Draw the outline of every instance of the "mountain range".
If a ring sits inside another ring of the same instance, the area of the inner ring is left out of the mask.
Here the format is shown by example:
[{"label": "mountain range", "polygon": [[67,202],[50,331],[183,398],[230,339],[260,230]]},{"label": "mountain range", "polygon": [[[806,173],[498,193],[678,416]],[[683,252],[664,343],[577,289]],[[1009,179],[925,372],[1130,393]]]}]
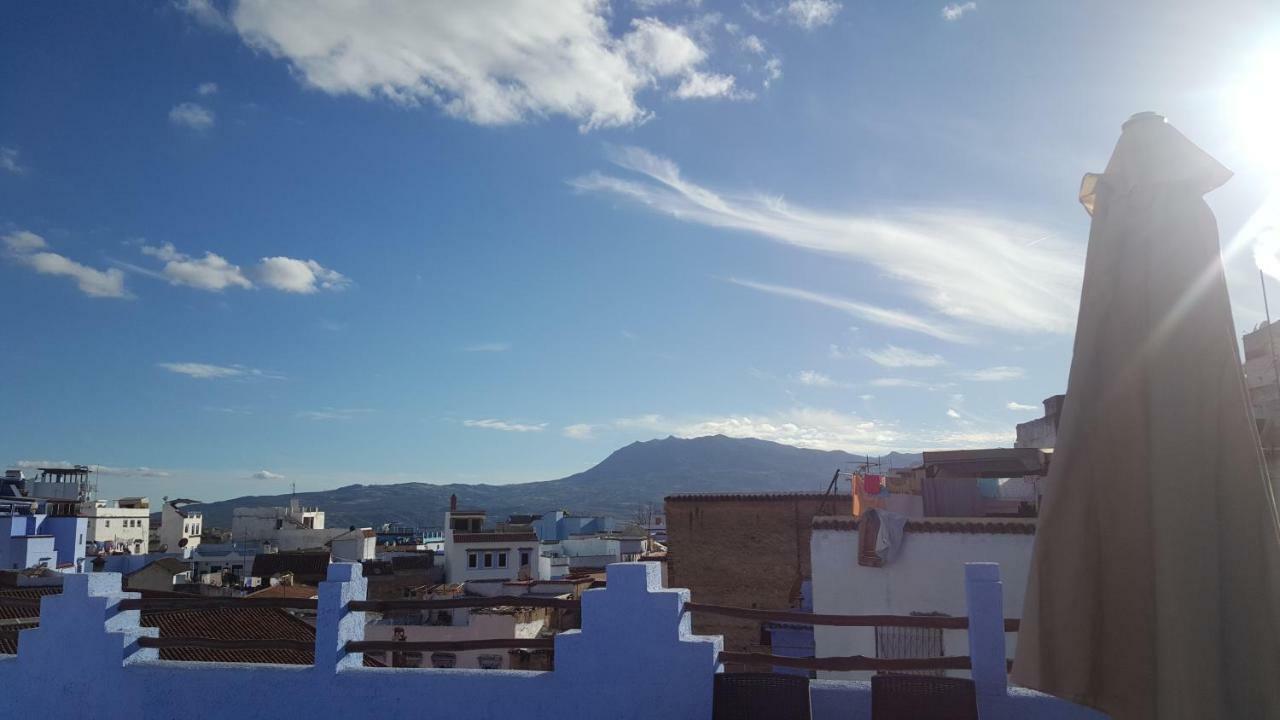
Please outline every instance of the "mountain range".
[{"label": "mountain range", "polygon": [[[295,496],[302,505],[318,507],[326,513],[326,527],[375,526],[388,522],[427,527],[441,527],[451,496],[456,494],[460,507],[486,509],[491,519],[502,520],[511,513],[540,513],[559,509],[581,514],[607,514],[630,519],[647,503],[661,504],[665,495],[682,492],[825,491],[836,469],[851,469],[869,458],[844,452],[807,449],[751,438],[734,438],[718,435],[687,439],[674,437],[636,442],[620,448],[592,468],[560,479],[512,484],[432,484],[419,482],[367,485],[350,485],[326,491],[300,492]],[[290,494],[247,496],[190,507],[204,513],[204,526],[229,528],[234,507],[288,506]],[[919,464],[920,454],[894,453],[879,458],[885,468]]]}]

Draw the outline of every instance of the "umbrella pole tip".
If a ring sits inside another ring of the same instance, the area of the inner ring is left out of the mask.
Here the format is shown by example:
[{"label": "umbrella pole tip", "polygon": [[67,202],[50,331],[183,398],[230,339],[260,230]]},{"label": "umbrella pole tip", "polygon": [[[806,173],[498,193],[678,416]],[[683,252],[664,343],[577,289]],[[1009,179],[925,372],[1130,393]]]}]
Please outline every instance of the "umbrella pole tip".
[{"label": "umbrella pole tip", "polygon": [[1166,122],[1166,118],[1162,114],[1152,111],[1141,111],[1133,114],[1122,126],[1122,130],[1127,129],[1130,125],[1141,122],[1152,121],[1158,122],[1162,124]]}]

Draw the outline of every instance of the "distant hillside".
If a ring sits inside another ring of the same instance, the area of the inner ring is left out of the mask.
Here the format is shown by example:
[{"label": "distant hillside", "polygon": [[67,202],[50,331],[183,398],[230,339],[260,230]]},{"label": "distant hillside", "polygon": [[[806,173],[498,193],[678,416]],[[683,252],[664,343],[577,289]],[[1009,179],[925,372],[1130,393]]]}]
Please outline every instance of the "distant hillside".
[{"label": "distant hillside", "polygon": [[[835,470],[865,461],[865,457],[838,451],[809,450],[757,439],[738,439],[719,435],[691,439],[669,438],[633,443],[620,449],[590,469],[558,480],[503,485],[402,483],[382,485],[351,485],[327,491],[297,493],[300,503],[325,510],[327,526],[373,526],[390,521],[426,526],[441,526],[451,493],[457,495],[461,506],[486,509],[493,518],[503,519],[507,514],[565,509],[584,514],[611,514],[628,518],[646,502],[661,503],[663,496],[678,492],[728,492],[750,490],[825,490]],[[249,496],[191,507],[204,513],[206,527],[229,527],[233,508],[288,505],[289,495]],[[886,466],[901,467],[921,461],[918,454],[893,453],[882,458]]]}]

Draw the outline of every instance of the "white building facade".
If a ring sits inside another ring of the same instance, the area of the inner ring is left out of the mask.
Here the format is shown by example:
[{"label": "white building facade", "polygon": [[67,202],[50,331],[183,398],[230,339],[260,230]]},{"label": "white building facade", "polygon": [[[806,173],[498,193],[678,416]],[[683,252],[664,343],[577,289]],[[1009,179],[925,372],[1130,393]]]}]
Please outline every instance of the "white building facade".
[{"label": "white building facade", "polygon": [[233,512],[232,537],[234,542],[265,542],[282,551],[322,548],[334,538],[346,533],[346,529],[326,529],[325,524],[325,513],[317,508],[302,507],[295,498],[288,507],[263,507],[235,508]]},{"label": "white building facade", "polygon": [[478,580],[538,580],[539,541],[537,535],[529,530],[497,531],[484,529],[485,512],[481,511],[460,511],[455,508],[447,512],[444,534],[444,553],[446,582],[459,583]]},{"label": "white building facade", "polygon": [[115,501],[98,500],[81,507],[81,516],[86,518],[86,541],[107,552],[125,552],[137,554],[147,553],[150,510],[147,498],[122,498]]},{"label": "white building facade", "polygon": [[[961,617],[966,616],[965,562],[998,562],[1003,583],[1005,617],[1020,618],[1034,540],[1035,521],[1031,519],[928,519],[908,523],[895,556],[880,568],[860,564],[858,521],[851,517],[815,517],[810,544],[814,612],[820,614],[867,615],[940,614]],[[816,657],[863,655],[869,657],[914,657],[969,654],[967,631],[934,629],[814,626]],[[820,672],[820,679],[869,679],[870,673]],[[1012,660],[1016,644],[1016,634],[1006,634],[1006,656]]]},{"label": "white building facade", "polygon": [[166,500],[162,508],[161,525],[159,533],[160,547],[161,552],[186,554],[200,544],[203,520],[200,512],[185,510],[184,506],[195,501],[178,499],[173,501]]}]

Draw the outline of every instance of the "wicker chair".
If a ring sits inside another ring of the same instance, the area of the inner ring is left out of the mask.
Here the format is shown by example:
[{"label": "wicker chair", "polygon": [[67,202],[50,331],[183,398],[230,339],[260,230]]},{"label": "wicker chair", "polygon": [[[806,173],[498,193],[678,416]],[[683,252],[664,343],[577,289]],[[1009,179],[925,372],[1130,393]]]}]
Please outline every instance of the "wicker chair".
[{"label": "wicker chair", "polygon": [[979,720],[975,689],[972,679],[891,674],[881,674],[872,677],[872,720]]},{"label": "wicker chair", "polygon": [[801,676],[764,673],[721,673],[715,675],[713,715],[713,720],[809,720],[809,679]]}]

